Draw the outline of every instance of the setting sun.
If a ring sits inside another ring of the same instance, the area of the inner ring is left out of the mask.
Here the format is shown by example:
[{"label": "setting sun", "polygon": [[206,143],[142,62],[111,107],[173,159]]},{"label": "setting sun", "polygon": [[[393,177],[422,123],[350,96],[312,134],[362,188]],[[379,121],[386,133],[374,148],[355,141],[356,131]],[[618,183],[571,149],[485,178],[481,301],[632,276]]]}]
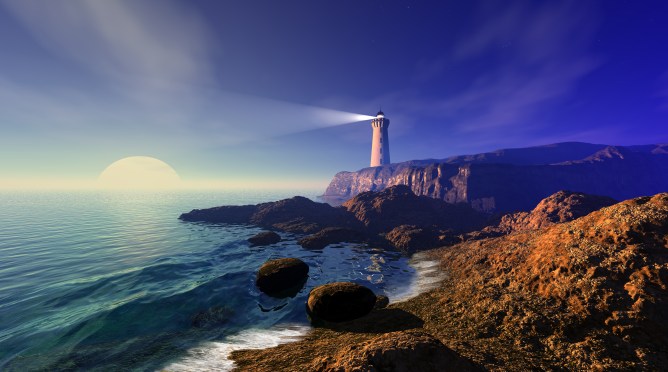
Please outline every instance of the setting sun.
[{"label": "setting sun", "polygon": [[98,178],[99,185],[104,188],[123,189],[158,189],[177,188],[182,186],[181,179],[175,170],[168,164],[158,159],[146,156],[133,156],[121,159],[111,164],[102,172]]}]

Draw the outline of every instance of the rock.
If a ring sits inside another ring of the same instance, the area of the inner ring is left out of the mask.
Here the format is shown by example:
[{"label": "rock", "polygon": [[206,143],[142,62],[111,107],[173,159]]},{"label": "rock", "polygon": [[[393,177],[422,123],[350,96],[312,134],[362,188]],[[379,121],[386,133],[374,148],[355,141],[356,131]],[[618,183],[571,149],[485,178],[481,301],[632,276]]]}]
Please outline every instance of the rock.
[{"label": "rock", "polygon": [[424,196],[416,196],[407,185],[397,185],[378,192],[365,192],[356,196],[342,205],[350,212],[371,232],[387,232],[401,225],[412,225],[424,228],[450,229],[460,231],[471,231],[483,227],[488,219],[487,215],[475,211],[468,205],[463,203],[451,204],[444,201]]},{"label": "rock", "polygon": [[313,361],[312,370],[325,372],[346,371],[420,371],[426,372],[463,371],[479,370],[472,363],[444,345],[436,338],[424,332],[411,330],[387,333],[361,344],[347,346],[334,357],[326,357]]},{"label": "rock", "polygon": [[297,242],[303,247],[309,249],[322,249],[328,245],[343,242],[359,243],[365,241],[365,234],[359,231],[345,228],[331,227],[330,228],[326,228],[314,234],[301,239]]},{"label": "rock", "polygon": [[617,203],[617,201],[608,197],[593,195],[577,192],[566,191],[562,190],[555,193],[540,201],[536,207],[530,212],[521,212],[503,216],[498,226],[499,230],[504,233],[508,233],[512,231],[518,231],[535,230],[556,224],[570,221],[586,215],[592,212]]},{"label": "rock", "polygon": [[[668,311],[668,192],[653,196],[632,199],[593,212],[572,221],[552,225],[542,229],[516,233],[496,238],[466,242],[437,252],[456,288],[433,307],[423,304],[415,307],[427,314],[437,311],[447,314],[458,309],[466,309],[466,316],[439,320],[461,329],[448,332],[468,332],[482,338],[507,339],[536,358],[555,360],[539,369],[585,369],[596,364],[607,370],[657,370],[668,362],[668,325],[665,321]],[[544,349],[541,340],[550,340],[549,349]],[[474,329],[463,328],[460,324],[476,324]]]},{"label": "rock", "polygon": [[415,160],[388,166],[364,168],[356,172],[341,172],[335,175],[325,192],[326,197],[348,199],[367,191],[379,191],[395,185],[409,185],[414,194],[431,197],[453,203],[467,203],[478,211],[505,213],[530,210],[542,199],[560,190],[575,190],[595,195],[604,195],[620,200],[646,195],[651,195],[668,190],[668,156],[665,145],[627,146],[611,146],[571,142],[535,147],[501,150],[490,153],[453,157],[446,159]]},{"label": "rock", "polygon": [[180,220],[221,223],[250,224],[290,232],[311,234],[326,230],[321,233],[304,240],[304,244],[319,248],[331,243],[344,241],[359,242],[373,239],[378,233],[387,232],[400,225],[414,225],[419,227],[466,232],[481,228],[487,223],[488,215],[477,212],[464,203],[450,204],[443,201],[413,194],[408,187],[400,185],[378,192],[372,192],[360,194],[340,207],[333,207],[325,203],[317,203],[303,197],[295,197],[278,201],[250,206],[224,206],[206,209],[197,209],[179,216]]},{"label": "rock", "polygon": [[391,230],[385,237],[390,243],[394,247],[405,253],[410,254],[422,250],[434,248],[440,245],[441,241],[439,238],[441,235],[440,231],[430,228],[422,228],[410,225],[401,225]]},{"label": "rock", "polygon": [[191,318],[191,323],[194,327],[201,328],[207,328],[221,325],[227,322],[229,318],[234,312],[230,309],[225,307],[219,306],[215,306],[211,308],[197,313]]},{"label": "rock", "polygon": [[257,211],[257,205],[245,205],[243,206],[223,206],[204,209],[195,209],[189,212],[180,215],[179,219],[184,221],[197,222],[222,223],[233,224],[248,224],[252,215]]},{"label": "rock", "polygon": [[336,282],[319,286],[310,291],[307,303],[307,309],[309,313],[313,318],[333,322],[339,322],[351,320],[361,317],[369,313],[374,307],[376,300],[375,294],[368,288],[358,284],[347,282]]},{"label": "rock", "polygon": [[354,229],[359,229],[363,226],[349,213],[345,209],[332,207],[328,204],[314,202],[304,197],[296,196],[295,197],[278,201],[245,206],[224,206],[205,209],[195,209],[190,212],[181,214],[180,219],[186,221],[194,221],[218,223],[251,224],[290,232],[305,233],[313,233],[327,227],[344,227]]},{"label": "rock", "polygon": [[280,297],[286,297],[297,292],[302,288],[308,277],[309,268],[307,264],[301,260],[296,258],[282,258],[271,260],[264,263],[260,268],[257,274],[256,281],[256,286],[263,292],[269,295]]},{"label": "rock", "polygon": [[281,241],[281,237],[277,233],[270,231],[265,231],[259,233],[248,239],[248,240],[252,245],[259,246],[269,245],[277,243]]},{"label": "rock", "polygon": [[[247,369],[262,371],[285,370],[360,370],[367,371],[380,369],[368,366],[370,343],[379,334],[374,324],[384,322],[410,324],[410,329],[421,328],[487,370],[529,371],[534,370],[665,370],[668,363],[668,217],[668,192],[653,196],[632,199],[595,211],[577,219],[541,228],[488,239],[462,242],[453,246],[424,253],[427,258],[440,261],[438,266],[448,275],[437,287],[423,294],[376,311],[361,319],[336,325],[334,331],[316,329],[306,339],[270,349],[236,352],[231,356]],[[398,322],[395,314],[388,319],[382,316],[395,311],[411,315],[417,322]],[[399,337],[387,334],[391,340]]]},{"label": "rock", "polygon": [[375,301],[374,309],[381,309],[386,308],[389,304],[389,299],[387,296],[383,295],[377,295],[376,298],[376,303]]}]

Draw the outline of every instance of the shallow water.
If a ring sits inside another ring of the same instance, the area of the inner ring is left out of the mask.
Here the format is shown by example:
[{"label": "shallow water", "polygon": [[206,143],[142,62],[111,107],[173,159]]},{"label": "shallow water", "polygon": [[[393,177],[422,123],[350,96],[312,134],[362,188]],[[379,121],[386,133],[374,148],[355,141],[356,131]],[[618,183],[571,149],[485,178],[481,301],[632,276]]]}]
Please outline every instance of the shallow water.
[{"label": "shallow water", "polygon": [[[230,368],[224,353],[240,347],[268,347],[301,334],[308,328],[304,305],[308,291],[316,285],[339,280],[349,280],[369,286],[377,293],[399,298],[415,291],[416,271],[402,255],[362,245],[338,244],[319,250],[305,250],[295,243],[299,236],[283,233],[283,241],[271,247],[253,248],[245,240],[261,230],[255,227],[181,222],[177,218],[180,213],[193,209],[228,204],[252,204],[300,194],[314,199],[317,192],[280,192],[213,193],[195,192],[165,193],[1,193],[0,201],[0,370],[133,370]],[[309,279],[304,289],[293,298],[273,299],[259,292],[254,285],[255,270],[266,260],[285,256],[301,258],[310,265]]]}]

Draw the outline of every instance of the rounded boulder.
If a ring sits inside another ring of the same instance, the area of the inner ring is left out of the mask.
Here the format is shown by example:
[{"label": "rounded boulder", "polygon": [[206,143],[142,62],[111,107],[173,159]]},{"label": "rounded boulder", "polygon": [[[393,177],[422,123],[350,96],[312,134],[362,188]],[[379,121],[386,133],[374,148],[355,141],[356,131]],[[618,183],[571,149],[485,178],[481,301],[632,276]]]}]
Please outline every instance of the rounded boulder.
[{"label": "rounded boulder", "polygon": [[358,284],[347,282],[335,282],[316,287],[310,292],[307,303],[307,309],[310,315],[314,318],[332,322],[339,322],[352,320],[363,316],[367,314],[373,309],[376,302],[376,296],[373,291],[366,287]]},{"label": "rounded boulder", "polygon": [[296,258],[281,258],[279,259],[271,260],[264,263],[260,268],[257,274],[256,281],[256,286],[263,292],[269,295],[276,296],[280,296],[289,292],[298,292],[307,280],[308,276],[309,268],[307,264],[301,260]]}]

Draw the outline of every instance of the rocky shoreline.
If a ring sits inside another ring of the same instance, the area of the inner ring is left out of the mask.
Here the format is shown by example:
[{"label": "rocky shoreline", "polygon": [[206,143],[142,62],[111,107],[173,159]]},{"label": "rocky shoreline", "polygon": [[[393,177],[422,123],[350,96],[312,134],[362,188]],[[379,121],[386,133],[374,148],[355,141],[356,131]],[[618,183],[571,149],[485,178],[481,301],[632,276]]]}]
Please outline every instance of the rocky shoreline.
[{"label": "rocky shoreline", "polygon": [[[291,203],[282,201],[259,206],[233,223],[254,223],[275,229],[286,227],[307,233],[318,233],[326,229],[349,229],[363,234],[367,242],[384,240],[390,248],[401,249],[399,245],[416,230],[416,241],[428,242],[405,252],[436,248],[422,253],[440,262],[440,269],[448,276],[437,287],[410,299],[377,309],[358,319],[316,327],[302,340],[268,349],[234,351],[232,357],[240,370],[266,371],[287,370],[341,371],[391,367],[406,371],[402,360],[411,360],[410,366],[422,370],[500,370],[517,369],[657,370],[668,364],[668,327],[664,322],[668,314],[668,193],[616,203],[612,200],[579,193],[559,192],[543,200],[534,210],[501,216],[480,215],[463,208],[458,216],[449,208],[449,221],[440,217],[442,205],[414,199],[419,198],[399,186],[377,193],[361,194],[339,208],[309,205],[310,211],[306,216],[283,210]],[[222,207],[181,216],[186,220],[210,215],[213,222],[221,222]],[[431,217],[422,221],[419,211]],[[326,213],[314,212],[321,207]]]}]

